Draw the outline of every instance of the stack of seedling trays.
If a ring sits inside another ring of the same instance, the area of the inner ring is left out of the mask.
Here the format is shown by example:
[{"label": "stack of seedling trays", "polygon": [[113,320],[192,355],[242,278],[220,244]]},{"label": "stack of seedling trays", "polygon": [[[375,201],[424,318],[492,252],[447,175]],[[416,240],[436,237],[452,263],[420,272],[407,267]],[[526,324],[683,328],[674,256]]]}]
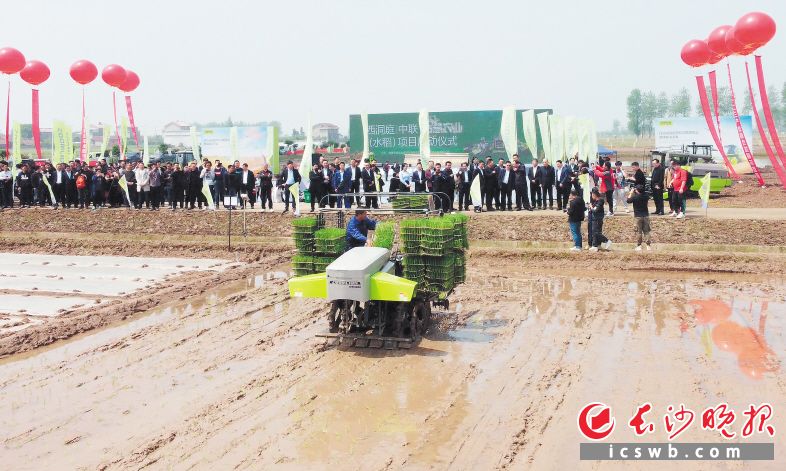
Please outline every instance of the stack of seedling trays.
[{"label": "stack of seedling trays", "polygon": [[314,245],[313,262],[313,273],[322,273],[326,271],[327,266],[346,251],[346,230],[338,228],[323,228],[316,231],[314,237],[315,241]]},{"label": "stack of seedling trays", "polygon": [[311,255],[314,250],[315,245],[315,233],[319,228],[319,224],[316,217],[301,217],[292,220],[293,239],[298,253],[302,255]]},{"label": "stack of seedling trays", "polygon": [[292,220],[293,239],[298,253],[292,259],[292,267],[296,276],[302,276],[314,273],[318,273],[315,269],[315,259],[314,255],[315,247],[315,235],[320,227],[320,223],[316,217],[301,217]]},{"label": "stack of seedling trays", "polygon": [[453,246],[455,277],[455,284],[463,283],[466,278],[466,251],[469,247],[467,226],[469,219],[468,215],[457,213],[445,216],[446,219],[452,220],[454,224],[453,241]]},{"label": "stack of seedling trays", "polygon": [[403,274],[405,278],[418,282],[418,291],[426,295],[442,295],[452,290],[456,282],[456,253],[454,236],[456,232],[456,221],[449,217],[435,217],[431,218],[415,218],[403,220],[400,225],[400,235],[404,250],[406,254],[403,263],[404,270]]},{"label": "stack of seedling trays", "polygon": [[429,195],[421,193],[398,193],[392,201],[392,207],[395,209],[424,210],[429,208]]},{"label": "stack of seedling trays", "polygon": [[394,224],[390,222],[382,222],[377,224],[374,233],[374,237],[373,246],[389,249],[392,249],[394,240]]}]

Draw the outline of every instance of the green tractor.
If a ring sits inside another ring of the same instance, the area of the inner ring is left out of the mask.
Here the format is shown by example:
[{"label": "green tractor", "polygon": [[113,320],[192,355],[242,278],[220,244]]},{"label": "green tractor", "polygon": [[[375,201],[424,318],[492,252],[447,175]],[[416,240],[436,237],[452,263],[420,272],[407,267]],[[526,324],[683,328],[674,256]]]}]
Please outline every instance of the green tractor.
[{"label": "green tractor", "polygon": [[[461,266],[453,265],[454,250],[445,251],[437,258],[399,251],[397,239],[391,247],[355,247],[345,252],[328,264],[324,271],[291,278],[288,283],[291,298],[324,298],[329,305],[326,317],[327,332],[318,335],[339,345],[364,348],[410,348],[418,342],[431,324],[432,307],[449,308],[448,298],[457,282],[464,281],[463,247],[460,254]],[[436,219],[442,220],[441,226],[458,224],[466,227],[466,215],[459,221],[452,216],[431,215],[427,212],[419,217],[425,222]],[[343,228],[344,212],[327,209],[319,213],[323,222],[327,213],[335,213],[337,217],[329,217]],[[436,268],[429,272],[424,262],[428,258]],[[413,244],[403,244],[412,250]],[[452,228],[451,239],[445,243],[452,245]],[[461,272],[459,276],[454,276],[457,269]],[[388,210],[374,213],[395,212]]]}]

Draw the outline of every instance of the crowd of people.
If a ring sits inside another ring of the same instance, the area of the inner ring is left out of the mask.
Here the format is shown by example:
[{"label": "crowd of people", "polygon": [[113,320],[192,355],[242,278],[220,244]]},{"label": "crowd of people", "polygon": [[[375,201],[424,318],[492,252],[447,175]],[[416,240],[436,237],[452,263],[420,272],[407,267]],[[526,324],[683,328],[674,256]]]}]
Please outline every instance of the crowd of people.
[{"label": "crowd of people", "polygon": [[[676,160],[665,166],[657,159],[653,159],[648,189],[646,175],[635,161],[627,172],[619,161],[612,164],[608,156],[591,164],[575,156],[566,162],[559,160],[552,166],[548,160],[534,160],[526,166],[515,154],[511,160],[474,159],[454,167],[452,162],[428,162],[425,167],[419,162],[415,166],[351,159],[348,164],[337,157],[331,162],[321,156],[308,173],[311,210],[328,206],[343,208],[379,208],[380,198],[391,198],[397,193],[432,193],[436,209],[446,212],[473,210],[479,212],[552,210],[567,213],[575,250],[582,250],[581,224],[586,218],[589,250],[608,249],[612,243],[603,234],[603,220],[621,209],[628,213],[632,206],[639,236],[637,250],[650,247],[650,215],[665,215],[663,194],[667,194],[670,216],[681,219],[685,216],[685,194],[692,184],[692,176]],[[277,175],[266,164],[256,173],[237,160],[225,168],[221,161],[205,159],[200,164],[125,162],[109,163],[102,159],[92,165],[78,161],[40,166],[21,165],[14,177],[6,162],[0,160],[0,208],[13,208],[16,198],[20,207],[89,208],[118,207],[157,210],[163,207],[192,210],[220,206],[231,208],[260,205],[263,210],[272,211],[274,186],[281,186],[285,213],[295,202],[289,189],[303,180],[299,170],[290,160]],[[473,199],[471,187],[479,179],[480,199]],[[649,211],[649,192],[654,202],[654,212]]]},{"label": "crowd of people", "polygon": [[[575,250],[582,250],[581,224],[586,218],[589,250],[609,249],[612,242],[603,235],[603,219],[615,215],[615,208],[629,213],[632,206],[638,241],[636,250],[651,249],[649,214],[664,216],[664,193],[668,195],[669,215],[682,220],[685,216],[685,194],[692,184],[692,176],[675,160],[667,168],[657,159],[653,159],[648,189],[647,177],[638,162],[633,162],[627,172],[620,161],[613,164],[607,156],[591,164],[575,156],[565,163],[558,159],[552,167],[548,160],[533,160],[530,165],[524,165],[515,154],[511,160],[476,159],[460,163],[456,170],[450,161],[443,163],[430,161],[425,168],[420,162],[413,166],[386,162],[380,166],[354,159],[347,164],[337,159],[332,163],[323,158],[313,165],[308,175],[312,212],[316,207],[377,208],[379,196],[362,193],[432,192],[436,208],[448,212],[473,210],[477,212],[550,210],[567,212]],[[287,186],[300,182],[300,175],[289,161],[289,176],[282,174]],[[475,180],[479,179],[481,199],[474,202],[470,190]],[[654,203],[654,212],[649,209],[650,192]],[[585,194],[590,196],[585,203]]]},{"label": "crowd of people", "polygon": [[200,209],[209,207],[208,194],[215,205],[235,208],[249,205],[252,209],[258,200],[261,207],[272,211],[272,193],[274,176],[266,164],[256,173],[238,161],[225,167],[219,159],[213,163],[206,158],[199,166],[195,161],[183,166],[178,163],[165,163],[153,162],[147,165],[143,161],[108,163],[105,158],[91,165],[78,161],[55,164],[47,163],[43,166],[20,165],[14,178],[6,161],[0,162],[0,208],[13,208],[17,199],[20,208],[37,207],[92,209],[111,207],[157,210],[165,206],[171,209]]}]

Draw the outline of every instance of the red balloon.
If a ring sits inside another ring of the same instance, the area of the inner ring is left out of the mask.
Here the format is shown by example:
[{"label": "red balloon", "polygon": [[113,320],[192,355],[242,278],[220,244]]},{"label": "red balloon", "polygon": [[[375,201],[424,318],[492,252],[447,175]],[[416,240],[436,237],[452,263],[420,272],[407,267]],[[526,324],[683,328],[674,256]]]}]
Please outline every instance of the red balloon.
[{"label": "red balloon", "polygon": [[751,12],[741,17],[735,25],[735,39],[746,46],[752,46],[761,47],[772,39],[776,31],[776,25],[772,17],[762,12]]},{"label": "red balloon", "polygon": [[87,60],[80,60],[71,65],[69,73],[73,80],[82,85],[90,84],[97,77],[98,73],[97,67],[91,62]]},{"label": "red balloon", "polygon": [[692,67],[699,67],[706,64],[711,59],[712,53],[705,41],[694,39],[684,45],[681,51],[681,58],[686,64]]},{"label": "red balloon", "polygon": [[126,70],[127,73],[125,81],[117,88],[127,93],[133,92],[140,84],[140,80],[138,75],[134,72],[130,70]]},{"label": "red balloon", "polygon": [[754,51],[760,46],[756,45],[747,45],[743,44],[736,39],[736,28],[732,26],[726,33],[726,45],[730,52],[730,55],[741,55],[743,56],[748,55]]},{"label": "red balloon", "polygon": [[730,52],[726,45],[726,32],[733,27],[730,25],[723,25],[716,28],[711,32],[706,41],[710,49],[714,56],[719,56],[719,60],[728,56]]},{"label": "red balloon", "polygon": [[20,73],[20,77],[26,82],[35,86],[39,85],[47,80],[50,75],[50,70],[47,65],[40,61],[30,59]]},{"label": "red balloon", "polygon": [[0,49],[0,72],[7,74],[14,74],[20,72],[25,67],[26,61],[24,56],[21,52],[14,48],[8,47]]},{"label": "red balloon", "polygon": [[102,69],[102,78],[104,82],[113,87],[118,87],[123,84],[126,79],[127,72],[122,66],[115,64],[111,64]]}]

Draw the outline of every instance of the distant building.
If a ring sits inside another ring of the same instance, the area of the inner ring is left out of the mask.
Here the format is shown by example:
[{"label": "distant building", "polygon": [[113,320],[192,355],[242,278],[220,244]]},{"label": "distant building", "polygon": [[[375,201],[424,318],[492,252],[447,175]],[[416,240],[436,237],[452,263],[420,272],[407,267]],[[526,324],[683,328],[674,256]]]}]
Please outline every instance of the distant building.
[{"label": "distant building", "polygon": [[168,145],[175,146],[190,146],[191,141],[190,130],[190,124],[180,121],[175,121],[169,123],[164,126],[162,132],[163,142]]},{"label": "distant building", "polygon": [[325,142],[338,142],[339,138],[339,126],[329,123],[319,123],[312,126],[312,134],[314,142],[320,143]]}]

